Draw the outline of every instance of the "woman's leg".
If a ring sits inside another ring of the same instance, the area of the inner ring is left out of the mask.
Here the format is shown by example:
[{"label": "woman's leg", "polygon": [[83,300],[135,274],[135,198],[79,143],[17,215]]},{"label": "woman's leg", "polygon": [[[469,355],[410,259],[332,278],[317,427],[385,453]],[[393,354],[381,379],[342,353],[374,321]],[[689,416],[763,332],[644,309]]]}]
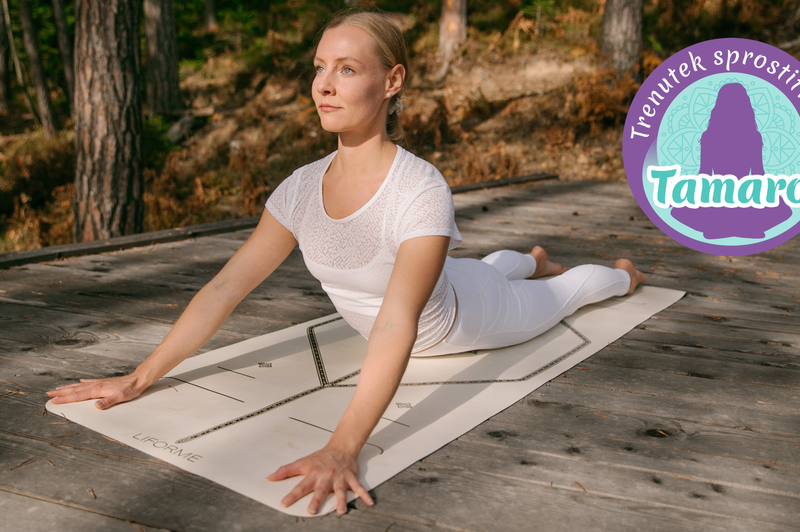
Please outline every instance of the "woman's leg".
[{"label": "woman's leg", "polygon": [[545,250],[536,245],[529,254],[525,254],[509,250],[500,250],[484,257],[482,261],[500,271],[509,280],[533,279],[540,277],[560,274],[567,270],[561,264],[550,261]]},{"label": "woman's leg", "polygon": [[498,252],[489,263],[472,259],[448,259],[445,265],[446,272],[454,287],[458,298],[458,313],[452,330],[442,343],[416,356],[431,356],[483,349],[501,348],[523,342],[541,334],[583,306],[615,296],[626,295],[632,286],[643,280],[642,274],[634,269],[630,261],[619,260],[615,269],[594,265],[581,265],[557,276],[544,280],[517,279],[509,281],[505,275],[517,277],[530,272],[530,264],[523,254],[512,252]]},{"label": "woman's leg", "polygon": [[537,260],[530,254],[525,254],[510,250],[501,250],[492,253],[480,260],[491,266],[502,273],[508,280],[517,280],[526,279],[532,277],[537,267]]}]

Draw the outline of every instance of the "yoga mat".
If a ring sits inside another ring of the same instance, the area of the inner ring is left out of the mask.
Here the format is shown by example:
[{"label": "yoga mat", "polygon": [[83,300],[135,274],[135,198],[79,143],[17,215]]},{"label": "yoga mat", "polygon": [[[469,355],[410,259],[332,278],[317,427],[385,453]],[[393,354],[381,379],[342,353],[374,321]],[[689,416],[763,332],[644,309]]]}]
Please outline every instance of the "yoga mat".
[{"label": "yoga mat", "polygon": [[[354,393],[368,342],[336,314],[188,358],[135,400],[101,411],[94,407],[94,401],[57,405],[47,402],[48,411],[208,479],[290,515],[306,517],[310,494],[286,509],[279,502],[302,477],[272,483],[264,478],[280,466],[324,447]],[[615,340],[651,316],[679,300],[685,292],[641,285],[633,294],[587,306],[529,342],[502,349],[428,358],[411,358],[398,391],[359,456],[361,482],[369,490],[488,419]],[[317,515],[323,515],[336,509],[330,494]]]}]

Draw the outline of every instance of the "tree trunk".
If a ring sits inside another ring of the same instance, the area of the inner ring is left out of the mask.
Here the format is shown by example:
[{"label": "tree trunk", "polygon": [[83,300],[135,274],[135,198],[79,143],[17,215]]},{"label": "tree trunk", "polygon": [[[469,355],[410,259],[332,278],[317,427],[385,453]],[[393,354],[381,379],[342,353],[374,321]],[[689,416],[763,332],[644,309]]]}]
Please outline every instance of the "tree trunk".
[{"label": "tree trunk", "polygon": [[10,55],[10,50],[7,30],[5,20],[4,10],[2,2],[0,2],[0,114],[6,114],[8,111],[8,103],[10,96],[10,76],[11,72]]},{"label": "tree trunk", "polygon": [[172,0],[144,0],[145,30],[147,45],[147,101],[149,114],[153,115],[178,110],[182,108],[179,86],[177,55],[177,42],[174,12]]},{"label": "tree trunk", "polygon": [[74,238],[76,242],[88,241],[141,232],[143,225],[143,184],[141,166],[141,142],[142,126],[139,69],[139,0],[81,0],[76,2],[75,83],[75,108],[76,175],[74,198]]},{"label": "tree trunk", "polygon": [[52,106],[47,87],[42,66],[37,35],[34,28],[29,0],[19,0],[18,4],[25,48],[31,65],[31,73],[36,91],[38,109],[45,137],[50,138],[55,135]]},{"label": "tree trunk", "polygon": [[600,48],[603,53],[607,54],[615,70],[621,74],[629,71],[636,81],[642,81],[642,31],[643,0],[607,0],[602,23]]},{"label": "tree trunk", "polygon": [[442,12],[440,24],[440,34],[439,47],[440,55],[445,62],[449,62],[455,49],[466,40],[467,30],[467,4],[466,0],[443,0],[442,5]]},{"label": "tree trunk", "polygon": [[213,30],[217,28],[215,17],[215,9],[214,0],[205,0],[204,21],[204,26],[206,30]]},{"label": "tree trunk", "polygon": [[54,17],[59,48],[61,56],[67,87],[67,93],[70,109],[74,104],[74,82],[72,42],[69,36],[64,7],[63,0],[52,0]]}]

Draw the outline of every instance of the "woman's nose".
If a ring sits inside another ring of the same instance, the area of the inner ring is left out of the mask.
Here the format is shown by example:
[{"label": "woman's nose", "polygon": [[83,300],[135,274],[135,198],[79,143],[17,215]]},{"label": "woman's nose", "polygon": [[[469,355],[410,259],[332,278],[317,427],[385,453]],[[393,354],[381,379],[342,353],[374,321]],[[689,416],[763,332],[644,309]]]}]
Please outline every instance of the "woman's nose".
[{"label": "woman's nose", "polygon": [[334,93],[334,86],[330,77],[327,72],[317,74],[316,82],[316,87],[320,94],[325,95]]}]

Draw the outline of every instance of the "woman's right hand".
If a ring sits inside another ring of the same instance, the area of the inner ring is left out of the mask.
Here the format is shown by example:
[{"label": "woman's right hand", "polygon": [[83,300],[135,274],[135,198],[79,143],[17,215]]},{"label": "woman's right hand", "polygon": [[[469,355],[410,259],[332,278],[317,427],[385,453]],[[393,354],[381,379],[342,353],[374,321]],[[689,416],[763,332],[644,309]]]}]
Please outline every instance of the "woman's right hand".
[{"label": "woman's right hand", "polygon": [[83,379],[78,383],[62,386],[46,393],[52,400],[53,404],[69,403],[91,399],[101,399],[94,404],[100,410],[106,409],[114,405],[134,399],[140,395],[148,387],[141,384],[138,377],[132,374],[124,376],[102,379]]}]

